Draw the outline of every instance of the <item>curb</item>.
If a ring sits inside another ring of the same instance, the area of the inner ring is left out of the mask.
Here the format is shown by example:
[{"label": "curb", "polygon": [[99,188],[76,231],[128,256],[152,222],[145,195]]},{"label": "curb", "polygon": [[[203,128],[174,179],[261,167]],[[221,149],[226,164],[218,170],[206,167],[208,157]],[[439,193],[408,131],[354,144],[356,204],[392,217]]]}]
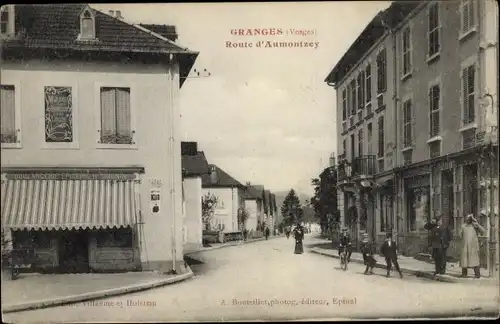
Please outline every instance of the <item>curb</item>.
[{"label": "curb", "polygon": [[[448,276],[439,275],[435,275],[429,272],[404,268],[400,266],[400,268],[403,273],[415,275],[417,277],[421,277],[438,281],[442,282],[455,283],[461,282],[456,278]],[[316,249],[311,247],[310,251],[314,253],[334,258],[339,259],[339,255],[332,255]],[[351,262],[362,264],[364,264],[363,260],[351,258]],[[375,268],[384,269],[385,271],[386,266],[382,264],[378,263],[375,266]]]},{"label": "curb", "polygon": [[64,305],[79,302],[126,294],[136,292],[147,290],[183,281],[193,277],[193,273],[189,266],[186,265],[188,272],[177,276],[146,283],[104,290],[81,294],[51,299],[41,300],[32,302],[2,306],[2,313],[8,313],[38,309]]},{"label": "curb", "polygon": [[[206,248],[204,248],[194,251],[190,251],[190,252],[183,254],[186,255],[190,255],[190,254],[202,252],[214,250],[228,247],[245,245],[251,243],[263,241],[265,241],[265,237],[262,238],[254,239],[247,241],[238,241],[230,242],[226,244],[218,246],[214,246]],[[278,236],[274,236],[269,238],[268,240],[275,239],[273,238],[285,237],[280,235]]]}]

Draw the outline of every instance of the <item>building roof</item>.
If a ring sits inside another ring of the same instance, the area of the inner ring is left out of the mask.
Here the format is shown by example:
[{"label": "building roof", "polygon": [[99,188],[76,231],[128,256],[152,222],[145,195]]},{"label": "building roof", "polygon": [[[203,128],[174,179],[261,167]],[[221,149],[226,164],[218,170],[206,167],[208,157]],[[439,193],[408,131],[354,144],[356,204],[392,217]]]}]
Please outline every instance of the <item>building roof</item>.
[{"label": "building roof", "polygon": [[216,183],[212,183],[211,174],[206,174],[202,175],[202,186],[205,187],[244,187],[243,185],[227,173],[217,166],[213,164],[209,164],[210,169],[214,168],[217,172],[217,181]]},{"label": "building roof", "polygon": [[244,198],[248,200],[262,200],[263,198],[263,196],[264,186],[256,185],[247,185],[244,194]]},{"label": "building roof", "polygon": [[342,80],[348,73],[380,38],[385,34],[387,28],[394,28],[400,23],[416,8],[425,1],[394,1],[388,9],[380,12],[375,16],[345,53],[325,79],[325,82],[336,84]]},{"label": "building roof", "polygon": [[80,32],[80,14],[87,4],[55,4],[31,5],[15,5],[15,19],[16,31],[21,31],[21,37],[3,40],[2,45],[8,48],[49,49],[58,50],[113,52],[163,54],[181,54],[185,56],[191,56],[190,60],[182,61],[191,66],[183,74],[187,75],[193,65],[198,53],[182,47],[167,38],[141,26],[132,24],[92,8],[90,8],[95,17],[96,35],[96,40],[86,41],[81,41],[77,39]]},{"label": "building roof", "polygon": [[139,25],[154,32],[172,41],[176,41],[178,39],[178,35],[176,31],[176,27],[171,25],[146,24],[141,24]]},{"label": "building roof", "polygon": [[185,176],[200,176],[204,174],[210,174],[210,168],[207,160],[205,156],[204,152],[199,152],[195,155],[182,155],[182,169],[185,170]]}]

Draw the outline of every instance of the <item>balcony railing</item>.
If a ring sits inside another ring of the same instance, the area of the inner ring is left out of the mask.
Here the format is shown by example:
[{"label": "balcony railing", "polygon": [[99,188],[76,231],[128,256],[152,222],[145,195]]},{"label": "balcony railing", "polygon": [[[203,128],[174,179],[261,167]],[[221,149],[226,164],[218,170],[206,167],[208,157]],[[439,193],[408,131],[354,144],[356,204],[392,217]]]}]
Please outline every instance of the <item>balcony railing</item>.
[{"label": "balcony railing", "polygon": [[370,176],[375,174],[376,172],[376,159],[375,155],[366,155],[354,158],[352,165],[352,175],[355,176]]}]

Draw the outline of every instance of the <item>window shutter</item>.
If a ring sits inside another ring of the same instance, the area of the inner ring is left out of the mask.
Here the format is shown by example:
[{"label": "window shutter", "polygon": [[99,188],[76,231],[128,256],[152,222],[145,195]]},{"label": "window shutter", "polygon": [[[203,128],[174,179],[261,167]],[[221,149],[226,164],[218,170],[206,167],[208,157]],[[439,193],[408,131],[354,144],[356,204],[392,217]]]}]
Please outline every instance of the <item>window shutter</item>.
[{"label": "window shutter", "polygon": [[404,135],[405,133],[405,125],[404,127],[405,121],[405,104],[403,101],[401,112],[402,110],[402,115],[400,118],[399,123],[400,127],[399,127],[401,146],[403,148],[407,147],[406,146]]},{"label": "window shutter", "polygon": [[468,23],[469,29],[473,28],[475,25],[475,5],[478,5],[473,1],[469,1],[468,4]]},{"label": "window shutter", "polygon": [[15,115],[15,87],[2,86],[0,89],[0,97],[1,119],[0,117],[1,124],[1,128],[2,142],[10,142],[8,143],[16,142],[15,140],[17,132],[16,130]]},{"label": "window shutter", "polygon": [[410,109],[411,127],[411,137],[410,139],[413,147],[417,146],[416,145],[416,121],[415,110],[412,105],[412,101],[410,101]]},{"label": "window shutter", "polygon": [[461,96],[462,100],[462,107],[463,115],[462,117],[464,122],[468,120],[469,118],[469,113],[468,109],[469,105],[468,100],[468,72],[469,72],[468,68],[464,68],[463,70],[462,68],[462,77],[461,75],[462,81],[462,92]]},{"label": "window shutter", "polygon": [[130,99],[130,91],[127,89],[117,89],[116,103],[117,135],[129,137],[131,136],[131,122]]},{"label": "window shutter", "polygon": [[116,132],[116,126],[115,95],[115,90],[110,88],[102,88],[101,91],[101,141],[105,141],[103,137],[113,136]]}]

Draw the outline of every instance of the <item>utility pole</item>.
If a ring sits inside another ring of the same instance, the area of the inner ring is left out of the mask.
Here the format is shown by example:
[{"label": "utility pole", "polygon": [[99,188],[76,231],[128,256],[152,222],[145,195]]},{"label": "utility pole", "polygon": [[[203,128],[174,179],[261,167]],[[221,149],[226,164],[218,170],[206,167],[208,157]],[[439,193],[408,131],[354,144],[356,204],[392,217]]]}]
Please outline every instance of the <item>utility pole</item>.
[{"label": "utility pole", "polygon": [[[496,161],[495,146],[493,142],[493,138],[495,131],[495,127],[498,131],[498,126],[490,126],[489,143],[485,151],[488,153],[488,159],[486,159],[489,169],[489,178],[487,182],[487,187],[489,198],[489,225],[490,229],[489,234],[489,272],[490,278],[497,278],[498,274],[499,259],[497,246],[498,242],[498,230],[499,226],[498,217],[498,207],[495,206],[495,195],[498,182],[495,178],[499,175],[495,170],[497,165]],[[491,101],[491,105],[492,113],[495,114],[494,97],[488,93],[484,97],[489,97]]]}]

